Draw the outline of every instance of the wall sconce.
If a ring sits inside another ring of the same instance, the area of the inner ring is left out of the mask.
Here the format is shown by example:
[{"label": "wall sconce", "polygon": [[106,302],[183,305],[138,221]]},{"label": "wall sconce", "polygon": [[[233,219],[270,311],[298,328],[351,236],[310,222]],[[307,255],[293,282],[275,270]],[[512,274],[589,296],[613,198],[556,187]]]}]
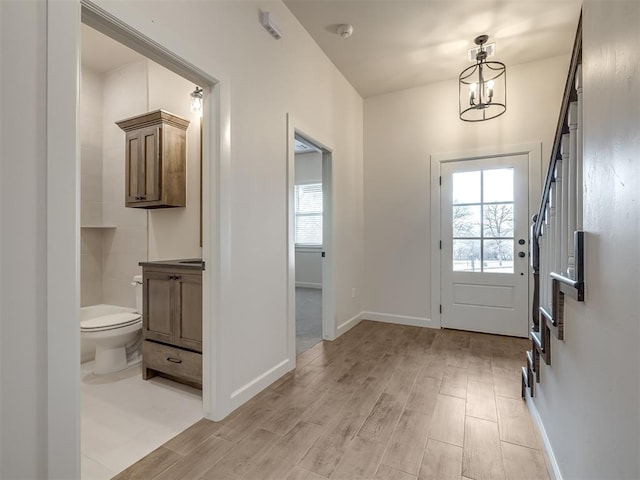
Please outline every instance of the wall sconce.
[{"label": "wall sconce", "polygon": [[197,86],[196,86],[195,90],[190,94],[191,98],[191,106],[190,108],[192,113],[197,113],[202,117],[203,103],[203,89]]},{"label": "wall sconce", "polygon": [[484,45],[489,38],[486,34],[475,38],[474,43],[479,46],[476,56],[476,64],[465,69],[459,76],[459,109],[460,119],[464,121],[473,122],[488,120],[502,115],[506,110],[506,66],[500,62],[486,60],[488,55]]}]

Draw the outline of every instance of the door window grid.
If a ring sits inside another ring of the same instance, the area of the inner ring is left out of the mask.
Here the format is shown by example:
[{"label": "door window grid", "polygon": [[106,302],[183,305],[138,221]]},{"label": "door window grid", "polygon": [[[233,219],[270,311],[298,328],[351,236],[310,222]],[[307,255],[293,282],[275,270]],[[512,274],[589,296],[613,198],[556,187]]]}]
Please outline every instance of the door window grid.
[{"label": "door window grid", "polygon": [[[513,273],[513,254],[514,250],[513,221],[513,168],[454,173],[453,177],[452,227],[453,251],[452,266],[454,271],[505,273]],[[490,188],[485,188],[488,184]]]}]

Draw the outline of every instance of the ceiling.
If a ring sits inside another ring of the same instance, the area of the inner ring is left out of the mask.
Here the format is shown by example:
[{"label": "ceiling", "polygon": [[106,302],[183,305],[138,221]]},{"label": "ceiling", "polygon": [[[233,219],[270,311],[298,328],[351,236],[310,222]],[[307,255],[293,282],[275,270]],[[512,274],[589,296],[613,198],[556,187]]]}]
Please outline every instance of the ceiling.
[{"label": "ceiling", "polygon": [[[491,42],[495,42],[496,54],[492,59],[505,63],[507,67],[571,52],[581,6],[581,0],[283,0],[287,6],[320,47],[358,92],[366,97],[456,78],[463,69],[472,63],[468,58],[467,50],[475,46],[472,39],[481,34],[488,34]],[[143,57],[121,44],[83,24],[81,29],[82,63],[97,72],[104,73]],[[336,32],[338,24],[351,23],[355,30],[350,38],[342,38]]]},{"label": "ceiling", "polygon": [[82,23],[81,28],[81,64],[98,73],[106,73],[136,60],[144,58],[136,52]]},{"label": "ceiling", "polygon": [[[325,53],[359,93],[366,97],[454,78],[467,66],[472,64],[467,55],[467,50],[475,46],[472,39],[486,33],[496,45],[496,55],[492,58],[509,66],[538,60],[571,52],[582,2],[578,0],[412,0],[283,0],[289,9]],[[354,30],[352,37],[342,38],[336,32],[337,24],[352,23]]]}]

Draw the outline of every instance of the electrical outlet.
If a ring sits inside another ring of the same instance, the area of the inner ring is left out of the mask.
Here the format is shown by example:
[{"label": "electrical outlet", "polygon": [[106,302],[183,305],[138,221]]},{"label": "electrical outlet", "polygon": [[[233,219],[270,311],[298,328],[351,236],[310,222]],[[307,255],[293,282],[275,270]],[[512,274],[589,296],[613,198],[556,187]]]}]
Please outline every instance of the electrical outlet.
[{"label": "electrical outlet", "polygon": [[352,288],[352,298],[355,298],[356,296],[356,288]]}]

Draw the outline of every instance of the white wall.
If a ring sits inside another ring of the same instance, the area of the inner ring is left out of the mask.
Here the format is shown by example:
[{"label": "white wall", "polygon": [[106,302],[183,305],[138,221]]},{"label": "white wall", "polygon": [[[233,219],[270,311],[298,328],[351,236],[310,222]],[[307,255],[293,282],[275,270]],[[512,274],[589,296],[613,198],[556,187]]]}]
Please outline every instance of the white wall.
[{"label": "white wall", "polygon": [[[336,274],[336,323],[342,323],[362,312],[362,300],[350,296],[352,286],[362,292],[362,100],[331,63],[281,2],[212,2],[198,4],[198,14],[181,2],[158,2],[151,11],[147,2],[112,2],[103,0],[96,3],[114,15],[221,81],[229,105],[231,158],[225,191],[230,229],[222,234],[229,239],[228,272],[223,279],[225,293],[215,307],[226,313],[219,320],[218,338],[214,338],[216,415],[226,414],[290,368],[296,352],[289,352],[287,335],[286,176],[287,133],[286,114],[290,113],[301,130],[332,148],[334,167],[334,235]],[[268,9],[285,36],[280,41],[273,40],[259,22],[259,9]],[[260,191],[259,198],[247,195],[247,191]]]},{"label": "white wall", "polygon": [[144,113],[148,110],[148,95],[147,62],[143,58],[105,74],[103,86],[103,220],[106,225],[112,225],[117,228],[100,231],[103,238],[103,303],[135,308],[135,290],[131,285],[132,277],[142,271],[137,262],[147,260],[147,210],[125,207],[125,133],[114,122]]},{"label": "white wall", "polygon": [[[80,115],[80,154],[81,226],[93,226],[102,225],[103,221],[103,164],[102,160],[103,152],[103,122],[102,113],[103,85],[102,75],[84,66],[81,70]],[[95,228],[80,228],[81,242],[80,273],[81,283],[81,306],[92,305],[103,303],[103,230]]]},{"label": "white wall", "polygon": [[485,122],[467,124],[458,118],[458,88],[456,79],[384,95],[366,98],[364,104],[364,135],[365,155],[364,178],[365,260],[364,264],[366,284],[365,311],[375,314],[372,318],[401,321],[408,316],[419,324],[439,326],[439,319],[429,322],[431,314],[430,247],[430,155],[536,142],[542,142],[542,158],[548,160],[570,57],[561,56],[530,64],[507,66],[508,106],[505,115]]},{"label": "white wall", "polygon": [[[199,242],[200,216],[200,117],[190,111],[190,95],[195,85],[150,60],[141,59],[104,74],[102,91],[90,90],[87,94],[104,95],[100,133],[104,159],[99,177],[101,182],[99,191],[93,191],[93,178],[82,174],[81,181],[83,195],[86,187],[93,192],[82,197],[83,217],[86,203],[91,209],[93,197],[100,194],[101,216],[94,222],[117,227],[113,229],[82,230],[83,243],[82,270],[83,304],[92,304],[85,292],[92,292],[92,257],[89,252],[93,239],[101,239],[102,302],[135,308],[135,292],[131,285],[132,276],[141,272],[139,261],[201,257]],[[125,133],[114,122],[157,109],[163,109],[192,121],[187,131],[187,199],[185,208],[158,209],[150,210],[125,207]],[[96,99],[88,99],[88,105],[93,106]],[[83,147],[82,158],[86,154]]]},{"label": "white wall", "polygon": [[147,61],[148,81],[148,111],[159,109],[166,110],[190,121],[187,131],[186,203],[186,208],[153,209],[149,211],[149,239],[148,252],[149,260],[188,258],[199,258],[203,255],[199,244],[200,234],[200,115],[190,111],[190,94],[195,89],[195,85],[154,62]]},{"label": "white wall", "polygon": [[565,342],[552,338],[552,367],[542,366],[541,375],[542,382],[536,389],[535,403],[549,438],[563,479],[638,479],[640,474],[639,332],[639,324],[640,218],[639,200],[640,172],[638,157],[640,150],[640,56],[639,3],[635,1],[587,1],[583,5],[584,159],[584,228],[586,232],[585,303],[578,303],[570,299],[565,300]]},{"label": "white wall", "polygon": [[[1,1],[0,6],[0,168],[0,296],[0,378],[1,384],[0,415],[0,478],[27,479],[44,478],[47,466],[47,318],[46,277],[43,273],[46,263],[46,106],[46,5],[42,2]],[[74,392],[70,392],[69,405],[75,405]]]},{"label": "white wall", "polygon": [[[296,286],[312,288],[322,288],[322,259],[321,255],[322,247],[296,247],[295,258],[295,272]],[[322,154],[318,152],[309,152],[311,153],[295,154],[295,184],[322,183]]]},{"label": "white wall", "polygon": [[81,182],[81,225],[101,225],[103,220],[102,192],[103,188],[102,182],[103,116],[103,80],[102,75],[83,65],[81,71],[80,114]]},{"label": "white wall", "polygon": [[[151,10],[147,1],[127,2],[101,0],[94,3],[222,82],[225,121],[231,118],[230,129],[220,132],[222,142],[229,141],[231,154],[224,194],[230,228],[224,233],[231,243],[224,280],[226,294],[216,306],[226,312],[214,329],[222,335],[213,341],[211,378],[215,378],[213,408],[215,416],[225,415],[294,365],[287,342],[286,170],[287,138],[286,113],[290,113],[302,130],[333,149],[334,171],[336,294],[336,324],[360,314],[363,301],[348,294],[353,286],[362,291],[362,99],[346,81],[281,2],[199,2],[196,16],[190,5],[182,2],[155,2]],[[73,155],[75,135],[61,135],[63,143],[47,138],[47,131],[59,131],[54,113],[58,110],[67,121],[73,116],[77,85],[71,80],[78,75],[71,63],[79,48],[78,2],[0,1],[2,63],[0,73],[2,143],[0,200],[2,223],[0,235],[2,270],[0,274],[1,405],[0,461],[2,478],[46,478],[48,464],[57,472],[78,472],[78,425],[71,420],[66,431],[54,418],[78,420],[77,386],[79,334],[71,334],[78,328],[73,295],[47,297],[56,272],[46,272],[47,237],[59,243],[76,237],[72,204],[80,199],[72,191],[64,198],[62,214],[46,208],[47,179],[74,179]],[[58,262],[68,265],[59,279],[73,292],[74,267],[78,264],[72,248],[62,249]],[[285,37],[275,42],[259,23],[259,9],[270,9]],[[47,96],[47,78],[61,80],[50,93],[70,104],[68,109]],[[261,191],[260,201],[245,195],[248,188]],[[47,159],[47,146],[65,155]],[[69,314],[70,318],[48,315],[48,308]],[[62,197],[60,189],[53,189],[53,197]],[[260,232],[260,244],[255,243],[255,232]],[[54,48],[47,63],[47,47]],[[47,112],[47,98],[55,109]],[[205,295],[215,295],[216,284]],[[48,370],[59,376],[47,379]],[[219,219],[207,218],[206,225]],[[63,336],[55,333],[61,325]],[[66,386],[56,391],[55,384]]]}]

